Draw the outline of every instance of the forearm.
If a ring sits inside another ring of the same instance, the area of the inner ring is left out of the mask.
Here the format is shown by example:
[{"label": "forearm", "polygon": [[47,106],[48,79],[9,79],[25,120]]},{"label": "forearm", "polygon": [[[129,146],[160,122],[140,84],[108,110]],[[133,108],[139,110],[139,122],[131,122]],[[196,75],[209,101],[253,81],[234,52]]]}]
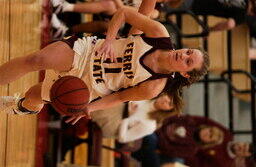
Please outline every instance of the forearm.
[{"label": "forearm", "polygon": [[[139,8],[138,12],[144,15],[149,17],[154,9],[155,8],[156,0],[143,0]],[[143,32],[139,30],[134,27],[132,27],[129,33],[129,35],[132,34],[140,34]]]},{"label": "forearm", "polygon": [[122,24],[122,23],[126,22],[138,29],[142,31],[149,37],[169,37],[169,34],[165,27],[160,23],[149,18],[145,16],[130,8],[124,7],[123,7],[116,12],[110,23],[110,25],[107,34],[107,39],[111,40],[114,39],[117,33],[119,28]]},{"label": "forearm", "polygon": [[114,93],[106,96],[105,96],[98,100],[89,104],[87,107],[87,110],[88,108],[89,112],[91,112],[99,110],[107,109],[117,105],[121,103],[126,102],[124,100],[120,99],[118,95],[117,94],[119,93]]},{"label": "forearm", "polygon": [[109,24],[109,25],[106,37],[107,40],[112,40],[116,38],[118,31],[123,23],[125,22],[125,17],[124,13],[122,9],[119,9],[114,15],[111,20]]}]

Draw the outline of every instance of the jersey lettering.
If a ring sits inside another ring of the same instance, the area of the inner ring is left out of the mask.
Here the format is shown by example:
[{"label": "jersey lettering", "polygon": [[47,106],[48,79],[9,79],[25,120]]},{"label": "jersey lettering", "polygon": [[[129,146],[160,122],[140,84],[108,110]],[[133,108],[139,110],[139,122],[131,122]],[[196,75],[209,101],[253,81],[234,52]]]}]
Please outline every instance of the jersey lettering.
[{"label": "jersey lettering", "polygon": [[132,43],[127,44],[126,48],[127,46],[127,48],[124,52],[123,70],[125,75],[128,79],[130,79],[134,78],[134,75],[132,69],[132,65],[131,60],[132,62],[132,56],[134,48],[133,49],[134,45],[134,42],[130,42]]},{"label": "jersey lettering", "polygon": [[118,57],[116,58],[117,62],[115,63],[122,63],[121,66],[122,67],[103,67],[102,64],[111,64],[112,62],[108,59],[102,62],[102,57],[100,57],[97,53],[96,51],[93,62],[93,77],[95,81],[97,84],[101,83],[105,83],[104,79],[103,78],[103,69],[101,68],[104,68],[104,73],[107,74],[121,73],[123,71],[125,76],[129,79],[133,79],[134,78],[134,74],[132,70],[132,62],[134,47],[134,42],[131,42],[126,45],[126,47],[123,57]]},{"label": "jersey lettering", "polygon": [[93,76],[97,84],[98,83],[104,83],[103,77],[102,74],[103,74],[102,69],[101,62],[102,58],[98,56],[97,52],[96,52],[94,57],[93,64]]}]

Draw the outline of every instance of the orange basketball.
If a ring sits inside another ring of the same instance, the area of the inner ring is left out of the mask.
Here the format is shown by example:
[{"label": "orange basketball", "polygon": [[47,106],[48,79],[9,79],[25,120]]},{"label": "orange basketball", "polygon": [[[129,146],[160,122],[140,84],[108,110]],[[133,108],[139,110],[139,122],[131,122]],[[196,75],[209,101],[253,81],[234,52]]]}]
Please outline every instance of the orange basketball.
[{"label": "orange basketball", "polygon": [[57,80],[52,86],[50,92],[50,97],[52,106],[62,115],[66,115],[71,116],[75,113],[82,112],[86,110],[86,105],[88,104],[89,100],[89,91],[84,81],[79,78],[72,76],[64,76]]}]

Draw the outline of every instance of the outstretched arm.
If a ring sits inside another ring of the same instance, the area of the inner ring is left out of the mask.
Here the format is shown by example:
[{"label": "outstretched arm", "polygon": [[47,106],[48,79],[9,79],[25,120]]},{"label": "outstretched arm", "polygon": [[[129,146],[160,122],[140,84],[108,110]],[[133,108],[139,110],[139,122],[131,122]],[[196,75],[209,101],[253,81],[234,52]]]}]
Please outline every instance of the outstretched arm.
[{"label": "outstretched arm", "polygon": [[102,98],[94,102],[90,103],[87,107],[87,111],[84,113],[78,113],[70,118],[65,122],[72,122],[72,124],[74,124],[81,118],[89,115],[89,113],[97,110],[101,110],[110,108],[118,104],[129,101],[138,101],[147,99],[151,99],[157,96],[163,89],[166,83],[166,79],[156,79],[158,80],[147,81],[139,85],[132,88],[130,88],[120,92],[116,92],[112,94],[105,96]]},{"label": "outstretched arm", "polygon": [[148,17],[141,14],[130,8],[125,7],[120,9],[115,13],[115,14],[112,19],[109,26],[106,39],[115,39],[115,38],[120,27],[124,22],[126,22],[130,24],[137,29],[141,30],[142,31],[149,37],[169,37],[169,34],[165,27],[160,23],[149,18]]},{"label": "outstretched arm", "polygon": [[[156,2],[156,0],[142,0],[142,2],[139,8],[138,12],[144,15],[149,17],[154,10]],[[143,32],[139,30],[134,27],[133,26],[129,32],[129,35],[134,34],[142,34]]]},{"label": "outstretched arm", "polygon": [[110,58],[112,62],[115,60],[114,49],[112,45],[113,39],[114,41],[116,37],[119,29],[124,22],[126,22],[130,24],[135,28],[142,31],[149,37],[169,37],[169,34],[165,27],[160,23],[149,18],[128,7],[123,7],[118,10],[113,17],[109,25],[106,38],[104,42],[98,50],[97,49],[98,54],[102,56],[103,60],[105,60],[108,58]]}]

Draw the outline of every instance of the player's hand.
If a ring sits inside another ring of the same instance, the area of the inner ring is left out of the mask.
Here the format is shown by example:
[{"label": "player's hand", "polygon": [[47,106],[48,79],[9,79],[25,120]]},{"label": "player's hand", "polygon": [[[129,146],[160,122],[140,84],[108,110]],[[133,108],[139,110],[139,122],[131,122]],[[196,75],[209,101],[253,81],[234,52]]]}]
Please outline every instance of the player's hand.
[{"label": "player's hand", "polygon": [[69,123],[71,123],[73,125],[78,122],[81,118],[86,117],[87,119],[91,119],[90,113],[88,109],[87,110],[87,106],[83,112],[79,112],[75,114],[69,118],[64,122]]},{"label": "player's hand", "polygon": [[113,46],[113,41],[115,40],[110,39],[106,39],[101,46],[102,47],[98,47],[100,48],[96,50],[97,53],[100,57],[101,55],[104,61],[109,58],[110,58],[111,62],[116,62],[116,57]]}]

